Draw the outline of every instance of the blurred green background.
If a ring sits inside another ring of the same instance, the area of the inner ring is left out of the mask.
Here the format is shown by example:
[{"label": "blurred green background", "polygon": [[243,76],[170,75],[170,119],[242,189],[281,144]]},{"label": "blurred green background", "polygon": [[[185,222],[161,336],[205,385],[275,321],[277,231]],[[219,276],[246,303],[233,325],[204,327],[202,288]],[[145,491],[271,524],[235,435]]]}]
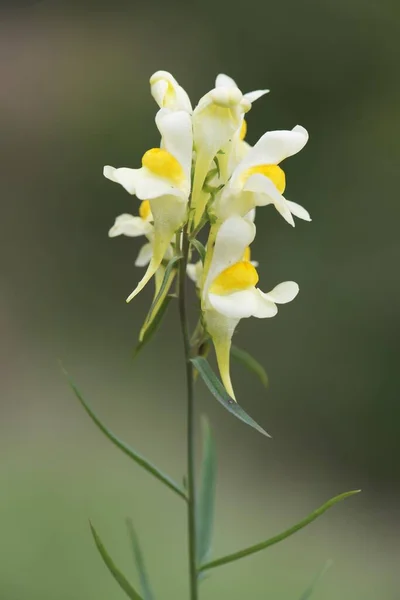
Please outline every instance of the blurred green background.
[{"label": "blurred green background", "polygon": [[159,143],[153,119],[157,108],[149,93],[148,78],[158,68],[171,71],[195,101],[212,87],[216,73],[227,72],[246,91],[269,86],[271,93],[256,103],[248,117],[248,140],[253,144],[265,130],[303,125],[310,131],[310,141],[304,152],[285,163],[288,197],[305,206],[314,218],[311,224],[299,221],[293,231],[271,207],[259,211],[254,256],[259,261],[262,290],[290,278],[298,282],[302,292],[293,304],[283,307],[273,320],[244,319],[234,340],[266,364],[271,383],[268,393],[238,365],[233,375],[239,401],[274,437],[268,441],[229,416],[198,383],[198,413],[208,413],[217,437],[219,468],[215,553],[219,555],[258,541],[285,528],[340,491],[362,487],[364,493],[340,505],[293,538],[262,553],[216,571],[202,585],[202,598],[297,600],[328,557],[335,562],[315,591],[315,599],[394,600],[398,598],[399,430],[398,372],[400,309],[400,258],[398,181],[400,4],[389,0],[238,1],[162,2],[68,0],[17,3],[1,14],[0,36],[1,92],[2,200],[1,303],[2,339],[0,461],[2,475],[0,597],[6,600],[116,600],[124,597],[103,566],[90,537],[87,520],[90,515],[114,558],[136,581],[123,519],[132,515],[142,540],[157,598],[187,598],[185,516],[181,502],[105,441],[76,403],[56,363],[60,357],[92,405],[115,431],[179,480],[184,472],[184,395],[182,351],[175,311],[171,310],[156,341],[132,364],[131,352],[151,297],[149,288],[127,307],[125,300],[141,273],[132,266],[141,240],[107,238],[107,232],[117,214],[136,211],[138,201],[102,177],[103,164],[136,166],[145,150]]}]

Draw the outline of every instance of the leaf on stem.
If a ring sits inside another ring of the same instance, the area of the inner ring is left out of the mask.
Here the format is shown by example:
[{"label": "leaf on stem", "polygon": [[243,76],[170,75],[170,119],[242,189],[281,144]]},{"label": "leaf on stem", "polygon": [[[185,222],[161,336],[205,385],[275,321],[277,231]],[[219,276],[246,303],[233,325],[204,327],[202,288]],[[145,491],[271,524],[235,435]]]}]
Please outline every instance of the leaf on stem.
[{"label": "leaf on stem", "polygon": [[135,530],[131,519],[127,519],[127,525],[129,536],[131,541],[132,549],[136,566],[139,576],[141,586],[141,590],[143,595],[143,600],[154,600],[154,598],[149,581],[142,552],[141,549],[136,531]]},{"label": "leaf on stem", "polygon": [[203,244],[198,240],[194,238],[192,238],[191,240],[190,238],[190,243],[196,250],[199,255],[201,261],[204,265],[206,250]]},{"label": "leaf on stem", "polygon": [[332,566],[333,562],[331,559],[328,559],[322,568],[316,575],[310,586],[309,586],[301,596],[299,600],[309,600],[317,584],[324,575],[328,569]]},{"label": "leaf on stem", "polygon": [[190,359],[210,391],[214,396],[222,405],[226,409],[240,420],[252,427],[259,432],[268,437],[270,437],[268,433],[253,419],[230,397],[225,388],[213,371],[205,358],[200,356],[198,356]]},{"label": "leaf on stem", "polygon": [[244,350],[232,345],[231,350],[231,355],[239,362],[243,364],[246,368],[257,376],[264,387],[268,388],[269,383],[267,374],[264,368],[251,354]]},{"label": "leaf on stem", "polygon": [[215,498],[216,484],[216,472],[217,470],[215,445],[210,426],[207,419],[204,417],[202,426],[203,451],[200,478],[200,483],[197,501],[197,559],[200,564],[208,559],[211,548],[213,528]]},{"label": "leaf on stem", "polygon": [[183,498],[187,500],[187,496],[184,490],[167,475],[165,474],[149,461],[120,439],[103,424],[85,400],[73,382],[65,369],[63,371],[68,380],[70,386],[75,395],[91,419],[108,439],[118,448],[156,478]]},{"label": "leaf on stem", "polygon": [[289,537],[312,522],[320,516],[326,511],[340,501],[343,500],[360,492],[362,490],[353,490],[334,497],[317,509],[304,519],[295,525],[281,533],[265,541],[229,555],[225,556],[202,565],[199,569],[203,571],[227,564],[258,552],[283,540]]},{"label": "leaf on stem", "polygon": [[172,277],[173,271],[177,262],[182,259],[182,255],[174,255],[170,260],[167,265],[165,269],[164,277],[157,295],[154,299],[150,308],[146,321],[150,320],[153,312],[166,290],[167,286],[171,284],[173,278]]},{"label": "leaf on stem", "polygon": [[97,548],[105,564],[113,577],[127,595],[131,600],[143,600],[142,598],[136,591],[128,581],[120,570],[116,566],[105,548],[103,544],[92,523],[90,523],[91,531]]},{"label": "leaf on stem", "polygon": [[167,295],[164,299],[153,319],[149,325],[147,325],[147,319],[141,331],[140,336],[140,340],[135,349],[133,355],[134,359],[143,348],[152,338],[159,328],[161,324],[170,302],[173,296]]}]

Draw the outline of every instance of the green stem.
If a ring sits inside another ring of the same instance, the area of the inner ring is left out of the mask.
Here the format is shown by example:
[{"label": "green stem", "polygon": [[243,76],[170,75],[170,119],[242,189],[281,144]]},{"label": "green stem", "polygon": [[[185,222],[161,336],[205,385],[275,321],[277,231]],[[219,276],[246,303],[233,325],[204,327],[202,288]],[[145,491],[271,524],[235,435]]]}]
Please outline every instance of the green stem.
[{"label": "green stem", "polygon": [[198,578],[196,554],[196,510],[195,503],[196,499],[195,480],[195,459],[194,436],[195,425],[194,422],[194,373],[193,366],[190,360],[191,356],[191,350],[188,323],[186,301],[186,268],[188,260],[189,246],[189,240],[187,231],[182,232],[182,259],[179,264],[179,282],[178,286],[179,300],[179,313],[184,349],[186,369],[187,391],[187,474],[188,496],[188,534],[189,556],[190,594],[190,600],[198,600]]}]

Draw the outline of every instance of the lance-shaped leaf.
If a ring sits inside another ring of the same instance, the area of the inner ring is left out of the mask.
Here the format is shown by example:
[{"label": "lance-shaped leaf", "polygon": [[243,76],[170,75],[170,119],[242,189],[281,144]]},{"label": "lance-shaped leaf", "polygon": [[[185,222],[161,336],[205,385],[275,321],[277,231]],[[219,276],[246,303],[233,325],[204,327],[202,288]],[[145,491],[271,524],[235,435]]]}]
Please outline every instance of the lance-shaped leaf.
[{"label": "lance-shaped leaf", "polygon": [[334,497],[317,509],[304,519],[295,525],[281,533],[260,543],[254,545],[234,553],[203,564],[200,568],[203,571],[227,564],[258,552],[287,538],[306,526],[323,514],[326,511],[340,501],[360,492],[362,490],[353,490]]},{"label": "lance-shaped leaf", "polygon": [[138,537],[133,525],[131,519],[127,519],[127,525],[129,536],[131,541],[132,549],[136,566],[139,576],[141,587],[141,591],[143,596],[143,600],[154,600],[154,597],[151,588],[145,564]]},{"label": "lance-shaped leaf", "polygon": [[299,600],[309,600],[311,597],[317,584],[324,575],[328,569],[332,566],[333,562],[330,558],[316,575],[310,586],[309,586],[301,596]]},{"label": "lance-shaped leaf", "polygon": [[200,483],[197,501],[197,559],[200,564],[204,562],[209,556],[211,548],[213,528],[215,498],[216,484],[216,455],[215,444],[212,435],[210,426],[206,418],[203,418],[203,451],[200,478]]},{"label": "lance-shaped leaf", "polygon": [[268,433],[253,419],[230,397],[225,388],[213,371],[205,358],[198,356],[191,359],[191,361],[199,373],[209,390],[222,405],[226,409],[240,420],[249,425],[264,435],[270,437]]},{"label": "lance-shaped leaf", "polygon": [[235,359],[246,367],[246,368],[257,376],[264,387],[268,388],[269,383],[267,374],[264,368],[251,354],[244,350],[232,345],[231,350],[231,354]]},{"label": "lance-shaped leaf", "polygon": [[194,238],[190,239],[190,243],[196,250],[199,255],[200,258],[202,263],[204,264],[206,252],[206,250],[203,244],[198,240]]},{"label": "lance-shaped leaf", "polygon": [[161,324],[171,300],[173,296],[167,295],[159,307],[149,325],[146,321],[140,333],[139,340],[140,340],[133,353],[133,357],[134,359],[143,348],[152,338],[159,328]]},{"label": "lance-shaped leaf", "polygon": [[105,564],[113,577],[127,595],[131,600],[143,600],[143,598],[139,595],[120,570],[116,566],[105,548],[100,538],[92,524],[90,522],[90,526],[93,537],[98,550]]},{"label": "lance-shaped leaf", "polygon": [[173,280],[175,268],[176,263],[183,257],[177,254],[176,256],[172,257],[166,266],[164,276],[160,287],[157,294],[154,299],[150,308],[146,321],[147,322],[151,321],[153,311],[157,308],[159,302],[168,291],[171,284]]},{"label": "lance-shaped leaf", "polygon": [[69,376],[69,375],[63,368],[63,371],[68,380],[69,384],[75,395],[85,410],[92,420],[107,438],[118,448],[156,478],[183,498],[187,500],[187,496],[184,490],[167,475],[162,472],[154,465],[139,453],[125,443],[121,440],[103,424],[85,400]]}]

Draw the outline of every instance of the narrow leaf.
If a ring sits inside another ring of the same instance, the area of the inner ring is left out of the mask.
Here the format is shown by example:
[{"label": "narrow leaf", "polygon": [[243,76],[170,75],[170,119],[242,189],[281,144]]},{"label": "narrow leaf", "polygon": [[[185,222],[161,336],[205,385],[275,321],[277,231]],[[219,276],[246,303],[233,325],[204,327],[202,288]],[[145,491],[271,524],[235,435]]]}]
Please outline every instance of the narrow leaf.
[{"label": "narrow leaf", "polygon": [[231,348],[231,353],[234,358],[239,362],[243,364],[248,370],[252,372],[257,376],[264,387],[268,388],[269,383],[267,374],[264,368],[251,354],[246,351],[239,348],[233,345]]},{"label": "narrow leaf", "polygon": [[360,492],[362,490],[353,490],[334,497],[328,501],[304,519],[295,525],[281,533],[265,541],[237,552],[209,562],[201,566],[201,570],[208,570],[237,560],[260,551],[281,541],[287,538],[306,526],[323,514],[326,511],[340,501],[343,500]]},{"label": "narrow leaf", "polygon": [[260,426],[229,396],[220,380],[217,377],[204,357],[198,356],[191,359],[191,361],[197,370],[210,391],[214,396],[226,409],[240,420],[249,425],[264,435],[270,437],[268,433]]},{"label": "narrow leaf", "polygon": [[202,263],[204,264],[206,252],[206,250],[203,244],[198,240],[194,238],[190,240],[190,244],[194,247],[199,255],[200,258]]},{"label": "narrow leaf", "polygon": [[300,600],[309,600],[312,595],[316,585],[324,575],[328,569],[332,566],[333,562],[330,558],[322,568],[317,574],[311,584],[305,591],[300,598]]},{"label": "narrow leaf", "polygon": [[116,566],[105,548],[93,525],[90,522],[90,526],[93,537],[98,550],[105,564],[113,577],[127,595],[131,600],[143,600],[142,598],[136,591],[128,581],[120,570]]},{"label": "narrow leaf", "polygon": [[208,422],[204,417],[203,424],[203,452],[201,468],[200,483],[197,505],[197,559],[200,564],[208,558],[211,548],[213,528],[215,498],[216,484],[216,455],[215,444],[212,435],[211,429]]},{"label": "narrow leaf", "polygon": [[183,258],[179,255],[175,255],[177,256],[172,257],[168,263],[165,270],[164,277],[157,295],[156,296],[153,301],[148,314],[147,320],[150,320],[153,312],[159,301],[162,297],[168,284],[170,284],[170,279],[176,263]]},{"label": "narrow leaf", "polygon": [[187,500],[187,496],[184,490],[167,475],[162,472],[149,461],[120,439],[103,424],[85,400],[69,376],[69,375],[63,368],[63,371],[68,380],[69,384],[75,395],[85,410],[92,420],[102,432],[113,444],[156,478],[183,498]]},{"label": "narrow leaf", "polygon": [[137,534],[135,530],[131,519],[127,519],[127,525],[132,547],[135,562],[140,579],[141,589],[143,596],[143,600],[153,600],[154,598],[149,581],[142,552],[140,546]]},{"label": "narrow leaf", "polygon": [[148,327],[145,328],[143,332],[141,330],[140,338],[141,338],[133,353],[133,357],[134,359],[143,348],[152,338],[159,328],[161,324],[170,302],[172,298],[170,295],[165,297],[156,314]]}]

